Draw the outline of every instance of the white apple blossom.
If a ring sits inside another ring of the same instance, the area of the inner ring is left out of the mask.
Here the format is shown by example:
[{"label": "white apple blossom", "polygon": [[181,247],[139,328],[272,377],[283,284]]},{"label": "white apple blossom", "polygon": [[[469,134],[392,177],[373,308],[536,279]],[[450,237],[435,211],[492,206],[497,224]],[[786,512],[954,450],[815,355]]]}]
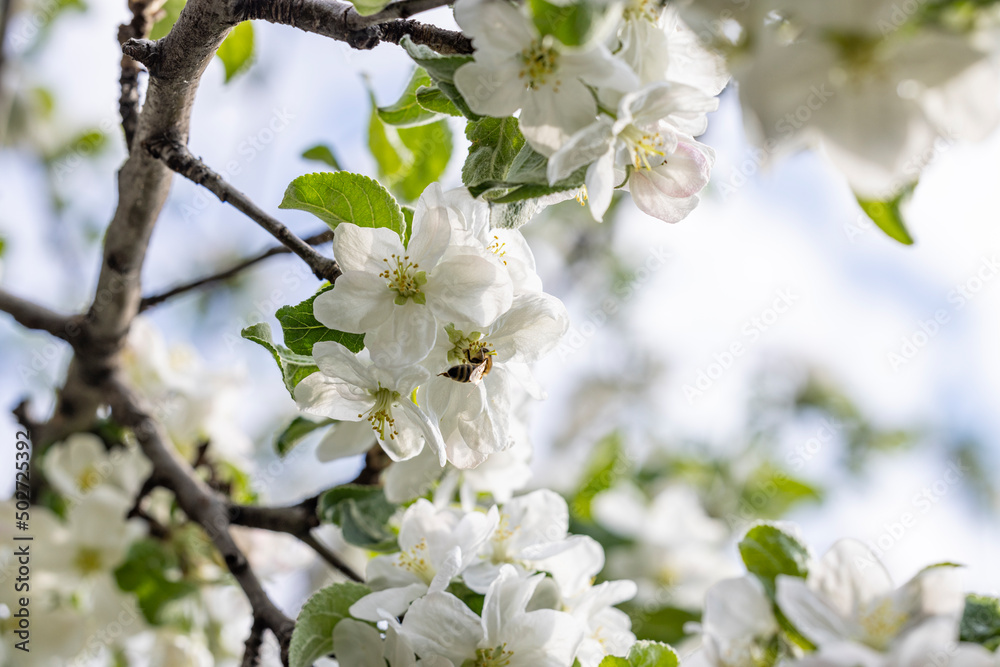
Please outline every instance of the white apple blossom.
[{"label": "white apple blossom", "polygon": [[412,601],[426,594],[445,590],[451,581],[468,567],[489,535],[495,530],[498,522],[498,514],[495,508],[488,513],[474,511],[465,513],[447,508],[439,509],[423,498],[408,508],[401,521],[398,542],[401,550],[396,554],[377,556],[368,563],[366,574],[367,583],[375,591],[357,602],[351,608],[351,614],[357,618],[372,621],[381,620],[380,610],[387,612],[392,616],[401,616]]},{"label": "white apple blossom", "polygon": [[856,645],[876,652],[887,651],[909,634],[929,632],[932,623],[943,623],[944,633],[955,637],[964,605],[964,599],[956,569],[950,566],[933,567],[922,571],[900,588],[894,589],[888,573],[866,546],[854,540],[840,540],[820,560],[810,566],[807,579],[785,576],[777,577],[777,600],[779,607],[800,632],[821,648],[830,647],[836,652],[851,650],[856,654],[863,649],[846,649],[844,645]]},{"label": "white apple blossom", "polygon": [[780,628],[772,611],[772,605],[759,581],[755,576],[747,575],[720,581],[710,588],[705,596],[704,609],[699,629],[702,639],[701,645],[697,652],[685,661],[685,665],[701,667],[756,667],[760,665],[772,664],[775,656],[768,654],[769,646]]},{"label": "white apple blossom", "polygon": [[367,421],[379,444],[393,460],[404,460],[417,455],[426,444],[436,452],[443,466],[445,451],[439,429],[412,400],[412,395],[417,386],[427,378],[428,373],[419,366],[406,366],[393,373],[378,366],[369,360],[363,361],[337,342],[317,342],[313,348],[313,356],[320,370],[306,378],[296,386],[295,397],[300,409],[311,414],[346,421]]},{"label": "white apple blossom", "polygon": [[634,598],[637,591],[636,583],[628,580],[621,581],[607,581],[589,588],[575,596],[564,601],[562,609],[572,615],[584,627],[584,635],[576,656],[582,667],[598,667],[605,656],[610,655],[624,656],[637,639],[631,631],[631,620],[627,614],[613,606]]},{"label": "white apple blossom", "polygon": [[464,33],[472,37],[476,60],[456,70],[455,83],[472,110],[480,114],[499,117],[510,116],[520,108],[519,125],[528,143],[541,154],[552,155],[570,135],[592,122],[597,112],[597,102],[588,86],[628,91],[639,83],[632,70],[596,40],[579,48],[567,47],[553,37],[540,35],[532,21],[522,8],[501,0],[459,0],[455,7],[455,16]]},{"label": "white apple blossom", "polygon": [[550,609],[527,610],[532,596],[545,576],[538,574],[523,579],[511,565],[505,565],[499,572],[486,593],[482,617],[477,615],[455,596],[444,592],[432,593],[414,602],[402,623],[402,633],[421,658],[441,656],[457,666],[465,663],[503,665],[507,667],[566,667],[571,665],[583,634],[579,623],[570,614]]},{"label": "white apple blossom", "polygon": [[467,511],[474,509],[479,494],[487,494],[494,502],[504,503],[510,500],[515,492],[525,487],[531,476],[530,461],[532,450],[520,419],[512,419],[511,428],[517,434],[511,436],[511,445],[506,449],[490,454],[484,462],[475,468],[461,469],[449,464],[442,468],[433,452],[425,451],[409,460],[391,464],[382,474],[381,479],[389,502],[403,503],[422,495],[433,489],[433,499],[437,505],[449,504],[457,493],[462,508]]},{"label": "white apple blossom", "polygon": [[479,198],[472,198],[467,189],[461,187],[443,192],[437,183],[429,185],[417,203],[415,216],[421,213],[422,209],[434,208],[448,216],[452,229],[451,241],[447,253],[452,254],[473,252],[488,257],[494,257],[510,276],[514,295],[542,291],[541,281],[536,272],[534,257],[521,232],[515,229],[494,228],[490,225],[490,205]]},{"label": "white apple blossom", "polygon": [[[435,375],[420,389],[420,401],[439,422],[449,460],[458,468],[475,468],[491,454],[507,448],[510,443],[509,434],[515,387],[523,381],[531,388],[535,384],[526,365],[538,359],[556,346],[568,328],[568,315],[562,303],[553,296],[539,292],[519,295],[508,310],[487,327],[474,329],[475,324],[461,324],[463,331],[450,324],[445,329],[446,336],[439,336],[436,348],[423,363]],[[448,376],[449,368],[465,368],[484,363],[481,380],[461,381]]]},{"label": "white apple blossom", "polygon": [[665,5],[654,0],[629,0],[626,4],[618,36],[620,47],[615,54],[628,63],[637,74],[642,84],[666,81],[692,86],[708,96],[719,95],[729,80],[724,59],[703,47],[697,35],[686,25],[673,5]]},{"label": "white apple blossom", "polygon": [[631,545],[610,548],[608,552],[608,572],[610,576],[627,576],[640,584],[640,600],[650,600],[659,596],[661,589],[668,588],[673,605],[692,609],[700,607],[709,587],[721,579],[739,573],[736,560],[725,551],[729,531],[724,523],[708,516],[695,490],[686,485],[675,484],[666,487],[649,500],[633,485],[620,485],[596,495],[592,503],[593,516],[599,524],[614,534],[634,541]]},{"label": "white apple blossom", "polygon": [[614,188],[628,177],[625,186],[639,209],[666,222],[676,222],[687,216],[699,203],[698,193],[707,185],[714,160],[712,149],[696,141],[692,135],[703,133],[707,124],[706,114],[717,107],[718,101],[688,86],[661,83],[652,85],[621,97],[617,119],[604,116],[570,137],[548,162],[549,183],[558,183],[586,164],[585,190],[593,217],[600,221],[610,204]]},{"label": "white apple blossom", "polygon": [[852,1],[848,7],[822,0],[805,0],[793,2],[771,2],[771,6],[792,22],[794,39],[789,39],[788,30],[762,30],[753,52],[736,71],[744,107],[757,124],[756,128],[770,150],[784,145],[820,145],[860,196],[887,200],[915,181],[921,169],[945,146],[959,139],[975,141],[984,137],[1000,121],[1000,105],[996,102],[1000,91],[995,65],[964,36],[929,28],[914,31],[882,28],[896,4],[888,0]]},{"label": "white apple blossom", "polygon": [[238,420],[236,416],[242,404],[242,391],[246,384],[245,372],[238,368],[229,369],[206,366],[195,350],[183,345],[169,346],[151,320],[138,316],[132,323],[126,345],[122,352],[122,366],[126,376],[155,409],[155,415],[164,425],[174,445],[186,459],[193,460],[200,443],[207,441],[212,445],[209,451],[237,463],[247,462],[254,443],[236,426]]},{"label": "white apple blossom", "polygon": [[564,596],[572,596],[584,589],[604,565],[603,551],[599,544],[588,536],[568,535],[569,515],[565,500],[554,492],[542,489],[513,499],[500,507],[499,525],[484,545],[476,562],[467,568],[463,575],[464,582],[474,591],[484,594],[505,564],[513,564],[519,571],[526,572],[528,568],[550,572]]},{"label": "white apple blossom", "polygon": [[[334,288],[319,295],[314,302],[314,314],[321,323],[330,328],[348,332],[366,334],[365,342],[378,364],[384,366],[403,366],[421,361],[432,350],[439,328],[449,322],[470,320],[481,326],[487,325],[510,307],[513,291],[509,276],[496,261],[473,253],[446,254],[453,236],[449,214],[442,206],[419,204],[412,223],[412,234],[405,248],[397,232],[384,228],[364,228],[344,222],[335,231],[333,253],[343,271]],[[438,191],[432,188],[427,195],[435,198]]]},{"label": "white apple blossom", "polygon": [[78,433],[70,436],[63,442],[53,445],[46,453],[43,463],[43,468],[46,478],[60,494],[69,499],[78,500],[99,486],[116,491],[126,498],[132,499],[152,470],[152,465],[135,446],[116,446],[109,450],[99,436],[87,433]]}]

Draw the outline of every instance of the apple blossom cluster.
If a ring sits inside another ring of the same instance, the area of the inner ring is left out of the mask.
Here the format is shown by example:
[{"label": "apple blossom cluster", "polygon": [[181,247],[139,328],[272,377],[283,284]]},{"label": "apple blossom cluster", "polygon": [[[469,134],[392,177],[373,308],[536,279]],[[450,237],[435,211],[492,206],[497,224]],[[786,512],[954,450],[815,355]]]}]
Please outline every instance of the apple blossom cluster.
[{"label": "apple blossom cluster", "polygon": [[966,2],[951,20],[941,20],[930,11],[933,5],[946,6],[950,3],[900,2],[896,0],[854,0],[834,3],[823,0],[767,0],[741,3],[695,0],[684,12],[697,32],[730,55],[730,68],[738,83],[749,130],[764,148],[764,158],[806,146],[821,147],[863,200],[890,201],[914,185],[924,167],[958,140],[979,141],[995,128],[1000,117],[998,70],[992,55],[992,25],[975,20],[980,17]]},{"label": "apple blossom cluster", "polygon": [[[717,108],[716,96],[728,81],[721,59],[705,50],[673,9],[649,0],[630,0],[626,3],[551,5],[544,3],[510,3],[503,0],[460,0],[455,5],[455,20],[473,41],[475,60],[456,69],[454,83],[472,113],[501,118],[517,113],[519,128],[530,148],[548,159],[545,175],[550,186],[573,182],[573,173],[586,170],[578,199],[588,200],[594,219],[602,220],[615,188],[627,189],[640,210],[671,223],[685,218],[698,203],[698,193],[707,185],[714,160],[713,150],[694,139],[707,129],[707,113]],[[542,32],[538,25],[565,20],[565,14],[591,22],[591,29],[583,34],[562,35],[558,29]]]},{"label": "apple blossom cluster", "polygon": [[[492,455],[510,450],[521,438],[515,409],[528,396],[540,399],[543,394],[527,366],[555,347],[569,325],[565,308],[558,299],[542,292],[531,252],[519,231],[490,228],[488,205],[462,190],[443,192],[436,184],[427,188],[416,205],[408,240],[393,230],[342,223],[336,227],[332,250],[343,271],[334,288],[317,295],[313,307],[316,320],[332,330],[364,335],[365,349],[357,355],[336,341],[316,342],[311,351],[318,369],[295,386],[295,397],[302,411],[339,421],[320,445],[318,453],[325,460],[364,453],[376,440],[393,461],[412,461],[424,453],[420,464],[397,469],[389,483],[401,500],[413,497],[407,489],[422,491],[434,468],[473,469]],[[525,455],[511,453],[510,464],[523,466]]]},{"label": "apple blossom cluster", "polygon": [[408,508],[399,523],[398,553],[375,556],[367,565],[367,584],[373,589],[349,607],[351,618],[340,621],[333,631],[333,647],[342,666],[380,664],[383,657],[391,667],[419,664],[443,666],[479,665],[597,667],[607,655],[625,656],[635,642],[627,614],[613,607],[635,595],[635,584],[629,581],[606,581],[594,586],[593,579],[603,567],[603,550],[593,538],[569,535],[566,501],[552,491],[540,490],[521,496],[486,511],[439,507],[422,498]]},{"label": "apple blossom cluster", "polygon": [[808,667],[886,666],[903,667],[996,665],[996,656],[980,644],[984,643],[975,631],[976,623],[991,624],[997,616],[988,603],[978,610],[976,596],[965,597],[956,565],[950,563],[928,566],[900,587],[895,587],[879,559],[862,543],[848,539],[837,542],[821,559],[810,556],[786,526],[760,525],[750,531],[739,547],[752,574],[721,581],[707,591],[701,622],[694,627],[702,637],[700,647],[681,662],[689,667],[757,667],[781,664]]}]

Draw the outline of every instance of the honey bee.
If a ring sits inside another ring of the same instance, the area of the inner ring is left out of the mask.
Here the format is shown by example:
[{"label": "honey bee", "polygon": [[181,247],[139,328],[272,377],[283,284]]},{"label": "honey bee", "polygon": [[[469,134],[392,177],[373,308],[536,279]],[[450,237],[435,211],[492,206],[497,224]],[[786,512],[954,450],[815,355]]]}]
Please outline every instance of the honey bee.
[{"label": "honey bee", "polygon": [[493,353],[481,348],[475,352],[466,352],[467,362],[454,365],[438,376],[447,377],[457,382],[478,384],[491,371],[493,363],[492,359]]}]

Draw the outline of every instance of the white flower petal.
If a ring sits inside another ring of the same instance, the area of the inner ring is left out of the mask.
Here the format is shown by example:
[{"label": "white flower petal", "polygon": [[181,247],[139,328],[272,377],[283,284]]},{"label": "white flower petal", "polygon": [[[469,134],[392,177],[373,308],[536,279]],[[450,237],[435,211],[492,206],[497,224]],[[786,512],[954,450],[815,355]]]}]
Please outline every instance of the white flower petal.
[{"label": "white flower petal", "polygon": [[314,315],[319,322],[329,328],[352,333],[363,334],[377,327],[387,320],[392,312],[395,293],[387,287],[386,280],[374,273],[357,271],[346,271],[337,280],[336,287],[317,296],[313,304]]}]

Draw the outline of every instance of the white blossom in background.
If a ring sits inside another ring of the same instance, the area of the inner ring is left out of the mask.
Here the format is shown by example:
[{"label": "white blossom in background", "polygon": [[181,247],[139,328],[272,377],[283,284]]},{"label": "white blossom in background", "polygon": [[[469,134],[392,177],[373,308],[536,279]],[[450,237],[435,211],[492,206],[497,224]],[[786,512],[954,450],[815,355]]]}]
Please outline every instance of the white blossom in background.
[{"label": "white blossom in background", "polygon": [[567,47],[551,36],[541,36],[528,15],[519,7],[501,0],[460,0],[455,6],[455,17],[463,32],[473,38],[475,61],[462,66],[455,74],[455,84],[472,110],[480,114],[498,117],[510,116],[520,109],[519,124],[524,137],[536,151],[548,156],[558,149],[571,134],[591,123],[597,113],[597,103],[588,86],[625,92],[639,84],[635,73],[595,38],[587,45],[575,48]]},{"label": "white blossom in background", "polygon": [[621,485],[599,494],[593,499],[592,510],[595,521],[613,534],[629,539],[634,544],[609,549],[607,574],[638,580],[640,600],[662,599],[661,589],[666,589],[671,605],[689,609],[699,609],[709,587],[721,579],[738,574],[739,568],[726,544],[731,534],[724,523],[707,515],[695,490],[687,485],[676,484],[667,487],[648,500],[639,489],[629,485]]},{"label": "white blossom in background", "polygon": [[922,168],[955,140],[979,141],[1000,121],[998,71],[986,54],[974,46],[971,37],[932,28],[913,31],[900,24],[894,13],[897,3],[890,0],[858,0],[845,4],[814,0],[788,1],[774,0],[767,5],[787,19],[788,24],[772,21],[771,28],[758,31],[753,51],[733,68],[739,82],[742,100],[755,132],[762,136],[769,153],[782,147],[821,146],[859,195],[882,200],[889,199],[917,179]]},{"label": "white blossom in background", "polygon": [[964,597],[956,567],[940,566],[923,570],[900,588],[894,588],[886,570],[868,548],[855,540],[842,540],[837,543],[819,560],[810,566],[808,579],[780,576],[777,580],[777,602],[784,613],[801,632],[821,649],[853,656],[888,651],[911,635],[950,637],[956,636],[964,604]]},{"label": "white blossom in background", "polygon": [[193,349],[181,345],[169,346],[151,320],[138,316],[132,323],[126,346],[122,353],[123,372],[154,409],[154,416],[163,424],[176,448],[188,460],[193,460],[199,445],[207,440],[211,445],[209,453],[241,465],[246,463],[253,449],[252,441],[238,426],[238,413],[243,401],[242,393],[246,385],[246,375],[241,369],[227,369],[207,366]]},{"label": "white blossom in background", "polygon": [[98,487],[112,490],[128,500],[133,499],[152,470],[152,465],[135,446],[121,447],[117,446],[109,450],[101,438],[88,432],[70,435],[64,442],[55,444],[47,450],[43,463],[43,468],[46,478],[58,492],[68,499],[78,500]]}]

